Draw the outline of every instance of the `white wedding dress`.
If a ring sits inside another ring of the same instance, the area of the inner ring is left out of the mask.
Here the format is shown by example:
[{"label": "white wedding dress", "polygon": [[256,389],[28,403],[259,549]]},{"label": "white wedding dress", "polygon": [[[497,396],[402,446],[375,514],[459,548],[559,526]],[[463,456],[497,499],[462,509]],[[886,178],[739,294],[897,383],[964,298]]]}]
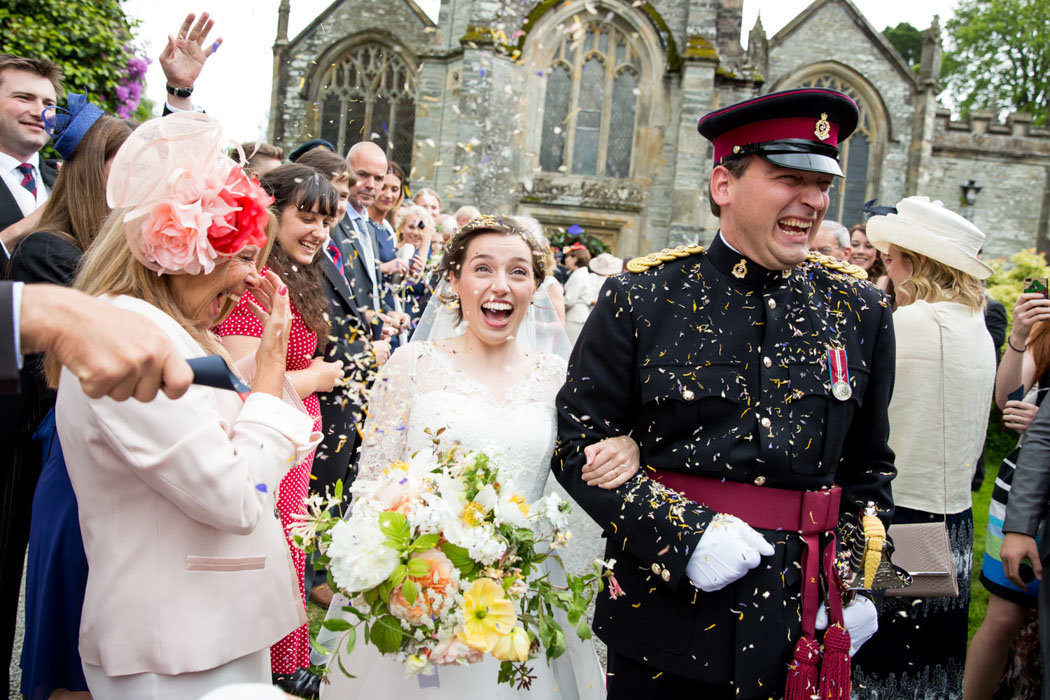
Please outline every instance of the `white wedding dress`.
[{"label": "white wedding dress", "polygon": [[[379,374],[370,398],[358,479],[365,479],[397,460],[404,459],[419,450],[432,449],[438,430],[443,445],[458,443],[468,450],[483,449],[495,455],[508,470],[530,503],[543,496],[556,434],[555,396],[565,379],[566,362],[556,355],[538,354],[526,379],[508,387],[500,397],[470,376],[449,350],[429,341],[415,341],[397,350]],[[497,684],[499,662],[488,656],[481,662],[465,666],[440,666],[436,675],[406,677],[400,663],[393,657],[383,656],[359,635],[353,654],[341,653],[342,664],[356,679],[345,677],[334,657],[328,665],[328,685],[322,685],[321,700],[433,698],[456,700],[487,700],[519,697],[581,699],[604,698],[604,676],[592,643],[582,641],[562,617],[568,651],[548,667],[543,655],[530,661],[535,677],[530,691],[519,691],[506,684]],[[338,595],[330,610],[337,614],[344,603]]]}]

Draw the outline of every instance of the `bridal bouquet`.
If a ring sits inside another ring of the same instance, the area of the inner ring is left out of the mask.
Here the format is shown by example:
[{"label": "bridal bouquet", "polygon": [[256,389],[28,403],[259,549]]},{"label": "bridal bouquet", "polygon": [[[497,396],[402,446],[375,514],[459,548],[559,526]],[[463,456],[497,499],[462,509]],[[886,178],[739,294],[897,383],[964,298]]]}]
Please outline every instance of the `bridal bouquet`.
[{"label": "bridal bouquet", "polygon": [[[351,653],[361,628],[365,642],[401,659],[406,675],[432,672],[432,666],[475,663],[488,654],[501,661],[498,681],[528,689],[531,679],[528,661],[544,653],[548,662],[566,651],[565,634],[553,611],[560,609],[581,640],[592,636],[584,612],[607,576],[615,589],[610,563],[595,561],[593,571],[577,576],[565,572],[564,581],[551,582],[545,561],[562,562],[556,553],[571,537],[565,529],[570,505],[554,493],[530,505],[492,456],[483,452],[466,452],[455,448],[415,453],[410,460],[391,463],[379,477],[357,481],[351,489],[355,496],[348,520],[331,514],[341,497],[340,489],[325,503],[320,497],[308,502],[308,511],[292,529],[294,540],[308,552],[319,551],[319,563],[328,567],[331,584],[350,599],[343,618],[325,620],[324,627],[344,634],[338,643]],[[351,676],[339,659],[340,670]]]}]

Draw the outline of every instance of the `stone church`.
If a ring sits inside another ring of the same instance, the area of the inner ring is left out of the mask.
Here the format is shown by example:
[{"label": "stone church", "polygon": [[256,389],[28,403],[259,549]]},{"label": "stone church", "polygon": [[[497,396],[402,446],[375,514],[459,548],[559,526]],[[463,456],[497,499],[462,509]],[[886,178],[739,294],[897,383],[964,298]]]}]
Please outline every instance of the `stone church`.
[{"label": "stone church", "polygon": [[742,49],[742,0],[442,0],[436,25],[412,0],[336,0],[296,37],[287,38],[289,0],[281,0],[276,44],[270,125],[271,141],[288,149],[310,138],[325,137],[343,152],[360,139],[376,140],[410,174],[410,185],[438,190],[446,212],[470,203],[489,213],[531,214],[551,230],[577,223],[627,257],[678,244],[709,241],[718,227],[707,206],[706,185],[713,153],[695,129],[698,118],[709,110],[758,94],[800,86],[826,86],[850,94],[861,107],[860,126],[841,151],[846,180],[833,187],[828,217],[849,225],[862,220],[862,204],[871,198],[890,204],[909,194],[925,194],[972,218],[988,235],[986,255],[1008,255],[1027,246],[1050,251],[1050,131],[1033,127],[1031,115],[974,112],[958,123],[937,102],[942,37],[936,18],[925,35],[921,66],[915,71],[849,0],[817,0],[771,38],[757,22]]}]

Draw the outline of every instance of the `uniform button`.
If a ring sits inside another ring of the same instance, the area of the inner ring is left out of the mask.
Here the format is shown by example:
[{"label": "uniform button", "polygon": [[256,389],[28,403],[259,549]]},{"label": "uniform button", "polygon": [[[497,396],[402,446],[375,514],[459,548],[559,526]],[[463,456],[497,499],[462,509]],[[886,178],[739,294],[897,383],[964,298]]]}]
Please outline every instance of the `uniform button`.
[{"label": "uniform button", "polygon": [[767,368],[770,368],[772,364],[772,360],[768,357],[764,357],[762,361],[764,366]]},{"label": "uniform button", "polygon": [[759,476],[754,479],[754,484],[757,486],[763,486],[766,482],[766,477],[764,476]]},{"label": "uniform button", "polygon": [[771,426],[771,422],[769,418],[767,417],[763,417],[760,422],[761,424],[764,428],[768,428]]},{"label": "uniform button", "polygon": [[668,582],[670,578],[670,573],[668,570],[664,569],[661,574],[661,577],[663,581]]},{"label": "uniform button", "polygon": [[659,564],[655,563],[654,563],[651,568],[652,572],[657,575],[661,573],[661,568]]},{"label": "uniform button", "polygon": [[774,299],[770,298],[767,302],[769,308],[771,309],[775,309],[776,307],[776,303]]}]

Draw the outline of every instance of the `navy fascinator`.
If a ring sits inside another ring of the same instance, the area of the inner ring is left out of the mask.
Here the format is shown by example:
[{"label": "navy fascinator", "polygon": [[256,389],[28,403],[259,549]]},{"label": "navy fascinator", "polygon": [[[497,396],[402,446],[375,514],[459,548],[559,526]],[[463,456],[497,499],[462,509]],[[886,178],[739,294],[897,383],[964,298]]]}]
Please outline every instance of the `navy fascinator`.
[{"label": "navy fascinator", "polygon": [[88,102],[85,95],[72,93],[68,95],[66,108],[50,107],[44,110],[41,117],[45,123],[45,128],[54,139],[53,146],[64,159],[70,159],[86,133],[90,128],[104,113],[100,108]]}]

